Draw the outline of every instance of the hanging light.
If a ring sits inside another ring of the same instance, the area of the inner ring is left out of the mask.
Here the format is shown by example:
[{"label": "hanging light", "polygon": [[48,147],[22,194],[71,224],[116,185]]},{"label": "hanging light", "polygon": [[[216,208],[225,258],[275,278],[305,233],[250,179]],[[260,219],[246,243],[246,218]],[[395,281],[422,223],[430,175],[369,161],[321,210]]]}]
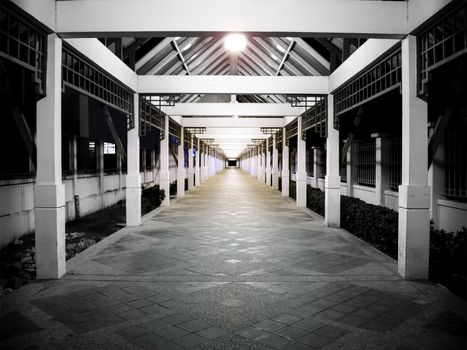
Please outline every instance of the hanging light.
[{"label": "hanging light", "polygon": [[233,33],[235,34],[230,34],[225,37],[224,42],[225,47],[228,51],[233,52],[238,52],[243,50],[246,46],[247,41],[245,36],[243,34]]}]

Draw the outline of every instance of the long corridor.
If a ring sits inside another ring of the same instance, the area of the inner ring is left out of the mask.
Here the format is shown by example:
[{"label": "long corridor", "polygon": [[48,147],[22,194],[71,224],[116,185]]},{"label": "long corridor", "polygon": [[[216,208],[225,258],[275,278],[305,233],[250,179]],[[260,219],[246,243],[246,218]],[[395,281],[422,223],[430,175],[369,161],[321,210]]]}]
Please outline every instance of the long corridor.
[{"label": "long corridor", "polygon": [[68,262],[68,274],[60,280],[34,283],[1,300],[3,324],[10,324],[11,334],[0,341],[1,349],[181,349],[185,348],[216,349],[455,349],[465,346],[461,317],[465,304],[438,287],[427,284],[408,282],[398,277],[396,262],[344,231],[325,227],[321,218],[307,209],[298,209],[290,198],[282,198],[280,192],[272,190],[239,169],[228,169],[172,203],[168,208],[160,209],[146,217],[141,226],[123,229]]}]

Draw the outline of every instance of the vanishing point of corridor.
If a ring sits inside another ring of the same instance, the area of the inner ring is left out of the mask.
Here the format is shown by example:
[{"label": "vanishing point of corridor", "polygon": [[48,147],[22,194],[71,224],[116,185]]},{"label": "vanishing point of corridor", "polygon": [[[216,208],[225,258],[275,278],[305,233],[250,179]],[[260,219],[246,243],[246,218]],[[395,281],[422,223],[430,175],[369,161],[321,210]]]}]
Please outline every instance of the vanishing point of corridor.
[{"label": "vanishing point of corridor", "polygon": [[455,349],[463,346],[456,337],[458,314],[463,306],[438,287],[404,281],[397,275],[395,262],[344,231],[325,227],[321,218],[306,209],[298,209],[293,201],[272,190],[239,169],[227,169],[171,205],[146,217],[142,225],[136,228],[126,227],[68,262],[69,273],[61,280],[33,283],[1,301],[19,328],[16,335],[0,343],[2,348],[53,349],[278,349]]}]

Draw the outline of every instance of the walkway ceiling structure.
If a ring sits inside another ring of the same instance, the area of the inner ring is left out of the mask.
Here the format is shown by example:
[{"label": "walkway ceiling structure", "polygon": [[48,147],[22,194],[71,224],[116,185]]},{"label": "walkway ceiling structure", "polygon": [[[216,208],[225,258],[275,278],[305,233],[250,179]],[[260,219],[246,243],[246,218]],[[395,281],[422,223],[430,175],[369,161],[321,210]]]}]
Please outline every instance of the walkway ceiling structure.
[{"label": "walkway ceiling structure", "polygon": [[[341,63],[351,55],[366,39],[365,35],[359,34],[356,38],[348,34],[342,37],[308,34],[302,37],[292,30],[282,31],[271,30],[278,36],[270,36],[266,33],[256,33],[251,31],[246,35],[247,43],[245,49],[237,53],[231,53],[224,46],[224,37],[230,32],[228,24],[224,32],[186,32],[182,30],[176,34],[185,36],[162,36],[160,32],[155,36],[145,36],[136,29],[137,23],[132,29],[139,35],[128,36],[129,32],[123,30],[122,35],[115,34],[99,39],[117,56],[139,75],[174,76],[267,76],[272,77],[327,76]],[[267,138],[260,131],[260,127],[276,127],[277,123],[269,124],[257,115],[243,114],[232,114],[229,119],[219,114],[217,126],[211,122],[206,131],[220,146],[228,157],[236,158],[251,142],[251,138]],[[237,103],[252,106],[256,104],[272,105],[276,104],[278,112],[267,115],[260,115],[270,120],[287,116],[283,113],[285,104],[290,105],[290,96],[278,94],[248,94],[238,95],[197,93],[199,94],[181,94],[177,103],[185,107],[179,115],[198,119],[209,116],[209,120],[217,117],[212,113],[205,116],[198,113],[189,113],[191,105],[200,104]],[[125,1],[118,2],[122,12],[104,4],[107,2],[79,1],[71,1],[81,3],[79,10],[89,4],[98,8],[102,6],[114,17],[112,21],[119,22],[119,16],[124,16],[124,6],[132,6]],[[256,126],[247,128],[238,126],[238,119],[255,119]],[[187,23],[196,27],[203,20],[193,15]],[[177,19],[181,24],[189,11],[185,8]],[[71,16],[68,21],[56,25],[66,27],[73,24]],[[154,21],[164,22],[165,18],[154,14]],[[193,109],[201,111],[212,107],[205,105]],[[66,15],[72,7],[65,11],[58,6],[58,11]],[[245,19],[246,27],[252,26],[251,19]],[[341,8],[336,16],[343,16],[345,11]],[[149,14],[140,14],[142,23],[146,18]],[[385,27],[380,35],[385,36],[384,32],[393,33]],[[205,7],[210,1],[203,1],[198,4]],[[224,9],[224,5],[217,3],[213,6]],[[171,8],[171,4],[159,3],[164,7]],[[65,28],[62,34],[71,36]],[[84,36],[93,36],[91,28],[89,33]],[[325,11],[325,16],[334,15]],[[87,17],[97,16],[94,12]],[[127,25],[120,22],[118,27]],[[194,123],[199,127],[203,123]],[[359,1],[351,1],[356,5]],[[312,6],[310,3],[302,6]],[[259,23],[264,19],[258,18]],[[355,32],[362,33],[362,29]],[[187,3],[188,7],[194,5]]]}]

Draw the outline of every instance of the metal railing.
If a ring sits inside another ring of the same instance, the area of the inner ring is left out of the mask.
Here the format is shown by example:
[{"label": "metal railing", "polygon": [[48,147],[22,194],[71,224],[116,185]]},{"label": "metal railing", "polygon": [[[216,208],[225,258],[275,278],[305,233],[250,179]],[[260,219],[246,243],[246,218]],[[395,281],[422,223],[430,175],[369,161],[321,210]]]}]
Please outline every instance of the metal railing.
[{"label": "metal railing", "polygon": [[447,198],[463,201],[467,201],[467,141],[464,133],[460,130],[449,130],[445,136],[445,189],[444,193]]},{"label": "metal railing", "polygon": [[388,141],[388,150],[389,154],[388,161],[388,188],[394,191],[398,191],[398,187],[401,183],[402,177],[402,138],[394,138],[389,140]]}]

